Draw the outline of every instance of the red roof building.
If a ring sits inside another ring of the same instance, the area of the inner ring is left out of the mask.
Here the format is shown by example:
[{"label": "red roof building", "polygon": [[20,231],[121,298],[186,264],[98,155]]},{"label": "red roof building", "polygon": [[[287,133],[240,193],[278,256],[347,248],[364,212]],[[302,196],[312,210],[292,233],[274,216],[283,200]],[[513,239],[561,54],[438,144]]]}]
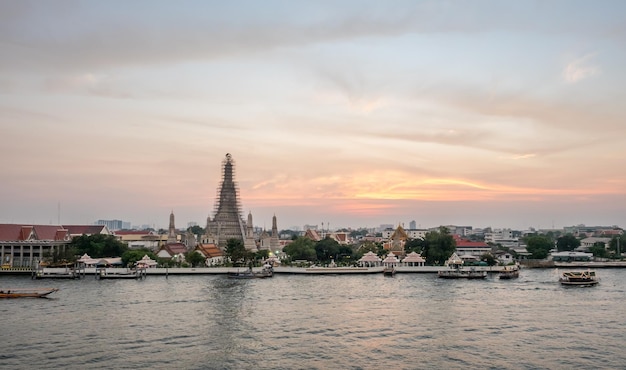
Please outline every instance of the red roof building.
[{"label": "red roof building", "polygon": [[58,225],[34,225],[12,224],[0,224],[0,258],[3,267],[31,267],[39,263],[45,256],[50,254],[59,248],[64,248],[72,240],[69,232],[64,226]]}]

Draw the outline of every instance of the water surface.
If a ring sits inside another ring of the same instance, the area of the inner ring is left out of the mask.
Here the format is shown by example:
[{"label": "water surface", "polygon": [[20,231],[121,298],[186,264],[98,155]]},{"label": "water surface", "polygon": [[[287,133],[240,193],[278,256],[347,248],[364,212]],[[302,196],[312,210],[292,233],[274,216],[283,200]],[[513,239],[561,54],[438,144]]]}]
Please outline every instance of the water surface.
[{"label": "water surface", "polygon": [[626,338],[626,312],[623,308],[626,270],[614,269],[597,270],[602,283],[592,288],[568,288],[558,285],[557,271],[552,269],[524,269],[519,279],[501,281],[494,275],[483,281],[438,279],[435,274],[357,275],[312,276],[278,275],[271,279],[233,280],[220,276],[150,276],[144,281],[95,280],[89,277],[82,280],[32,280],[27,277],[0,277],[0,288],[55,286],[61,290],[48,299],[0,300],[2,352],[0,356],[0,367],[16,369],[29,368],[273,369],[442,369],[473,368],[514,369],[625,368],[626,360],[623,344]]}]

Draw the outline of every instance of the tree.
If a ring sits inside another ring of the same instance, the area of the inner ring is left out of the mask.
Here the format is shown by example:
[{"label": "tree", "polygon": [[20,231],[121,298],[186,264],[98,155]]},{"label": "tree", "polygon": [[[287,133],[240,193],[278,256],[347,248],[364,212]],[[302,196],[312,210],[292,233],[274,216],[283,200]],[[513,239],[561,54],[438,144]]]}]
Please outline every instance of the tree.
[{"label": "tree", "polygon": [[404,248],[407,253],[414,252],[415,252],[419,254],[423,251],[425,244],[425,240],[424,240],[420,238],[415,238],[417,239],[408,239],[406,243],[405,244]]},{"label": "tree", "polygon": [[93,258],[114,257],[121,256],[128,250],[127,246],[112,235],[99,234],[87,235],[84,234],[73,238],[69,245],[73,248],[75,248],[76,254],[81,255],[86,253]]},{"label": "tree", "polygon": [[337,255],[337,260],[348,264],[352,261],[354,253],[353,249],[350,246],[346,245],[339,245],[339,251]]},{"label": "tree", "polygon": [[356,260],[360,259],[363,255],[369,252],[372,252],[380,256],[383,252],[384,251],[382,245],[378,243],[371,241],[367,241],[363,242],[358,248],[355,254],[354,255],[354,259]]},{"label": "tree", "polygon": [[[626,235],[622,235],[620,236],[616,236],[614,237],[610,240],[608,250],[612,252],[617,255],[618,258],[621,258],[621,256],[626,250]],[[619,252],[618,249],[618,245],[619,247]]]},{"label": "tree", "polygon": [[192,234],[197,235],[202,235],[205,233],[205,229],[197,225],[196,225],[189,227],[187,230],[191,232]]},{"label": "tree", "polygon": [[427,232],[425,236],[423,250],[422,254],[425,258],[428,265],[439,265],[443,263],[453,254],[456,249],[456,244],[452,236],[449,232],[447,228],[442,226],[436,231]]},{"label": "tree", "polygon": [[608,254],[605,243],[601,242],[595,242],[593,246],[589,248],[589,250],[593,255],[594,257],[605,258],[609,255]]},{"label": "tree", "polygon": [[264,260],[268,258],[269,256],[270,251],[268,250],[258,250],[258,251],[254,253],[254,259],[257,260]]},{"label": "tree", "polygon": [[560,251],[571,251],[575,249],[580,246],[580,240],[575,237],[575,236],[571,234],[567,234],[558,238],[556,242],[557,250]]},{"label": "tree", "polygon": [[51,263],[52,266],[62,264],[62,265],[74,263],[77,259],[77,252],[74,246],[69,245],[67,246],[59,246],[55,248],[52,252],[46,251],[42,257],[46,260]]},{"label": "tree", "polygon": [[302,260],[315,261],[317,257],[315,247],[315,243],[311,240],[307,238],[303,237],[297,237],[295,240],[285,246],[282,250],[293,260]]},{"label": "tree", "polygon": [[240,239],[232,238],[227,240],[227,245],[225,251],[226,257],[230,259],[235,265],[245,265],[247,258],[248,260],[249,254],[245,248],[243,243]]},{"label": "tree", "polygon": [[328,262],[332,259],[335,259],[338,255],[340,250],[340,246],[338,242],[330,237],[326,237],[316,243],[315,248],[316,253],[317,257],[317,260],[324,262]]},{"label": "tree", "polygon": [[125,266],[132,266],[146,255],[152,259],[157,261],[157,256],[151,251],[147,249],[138,249],[134,250],[128,250],[121,255],[122,261]]},{"label": "tree", "polygon": [[554,244],[552,240],[548,237],[543,235],[535,235],[526,237],[525,241],[527,246],[527,251],[531,254],[533,259],[544,259],[549,255],[550,250],[554,248]]},{"label": "tree", "polygon": [[186,261],[193,267],[201,266],[205,266],[206,262],[206,259],[204,255],[199,252],[194,250],[195,251],[191,251],[186,254]]}]

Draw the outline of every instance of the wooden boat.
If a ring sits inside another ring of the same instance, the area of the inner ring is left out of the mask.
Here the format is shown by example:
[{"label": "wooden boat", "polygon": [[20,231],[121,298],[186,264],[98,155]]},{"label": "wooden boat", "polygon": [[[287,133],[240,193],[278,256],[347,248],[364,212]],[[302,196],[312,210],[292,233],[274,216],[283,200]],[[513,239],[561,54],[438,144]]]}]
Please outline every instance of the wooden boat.
[{"label": "wooden boat", "polygon": [[503,270],[500,271],[499,275],[499,279],[511,279],[518,278],[519,276],[519,268],[516,266],[505,266]]},{"label": "wooden boat", "polygon": [[59,290],[58,288],[29,288],[31,289],[23,288],[14,289],[0,290],[0,298],[45,298],[50,294],[55,292]]},{"label": "wooden boat", "polygon": [[597,277],[595,271],[588,270],[586,271],[576,271],[564,272],[558,281],[563,285],[570,286],[591,286],[599,284],[599,277]]},{"label": "wooden boat", "polygon": [[261,271],[257,272],[253,271],[252,268],[248,268],[248,269],[242,272],[232,272],[228,274],[228,278],[241,279],[267,278],[273,277],[273,268],[269,267],[264,267]]}]

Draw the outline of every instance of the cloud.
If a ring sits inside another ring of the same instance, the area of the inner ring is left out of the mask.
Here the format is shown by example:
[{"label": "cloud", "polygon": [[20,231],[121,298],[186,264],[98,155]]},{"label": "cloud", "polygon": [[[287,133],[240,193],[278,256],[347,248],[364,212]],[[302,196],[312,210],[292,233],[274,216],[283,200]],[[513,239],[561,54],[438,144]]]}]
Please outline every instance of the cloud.
[{"label": "cloud", "polygon": [[43,82],[43,86],[45,91],[52,93],[85,94],[113,98],[130,98],[132,94],[120,90],[112,79],[106,75],[102,74],[85,73],[81,74],[65,75],[46,78]]},{"label": "cloud", "polygon": [[595,54],[593,54],[588,54],[569,63],[564,69],[562,73],[562,76],[565,82],[570,83],[576,83],[580,81],[588,78],[597,74],[602,73],[599,67],[592,64]]}]

